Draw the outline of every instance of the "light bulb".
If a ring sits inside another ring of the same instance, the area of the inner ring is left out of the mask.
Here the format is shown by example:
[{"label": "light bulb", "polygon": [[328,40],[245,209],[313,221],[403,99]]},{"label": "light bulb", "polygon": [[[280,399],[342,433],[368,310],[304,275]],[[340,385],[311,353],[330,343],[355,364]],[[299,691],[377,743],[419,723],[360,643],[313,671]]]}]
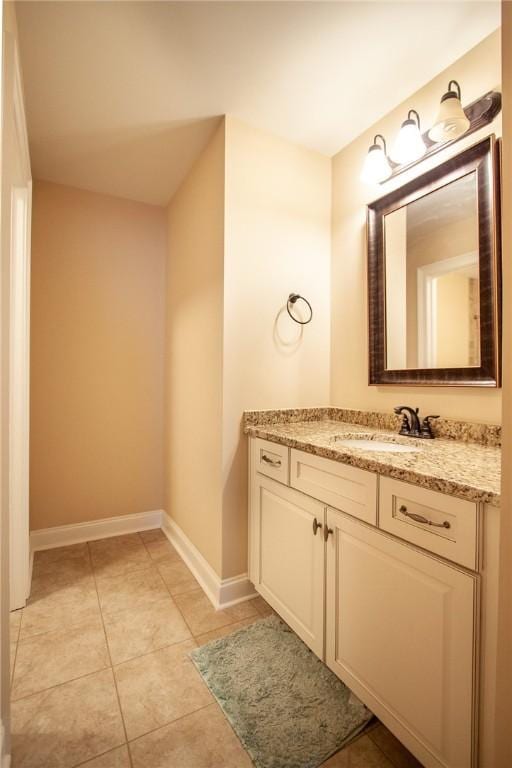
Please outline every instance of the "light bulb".
[{"label": "light bulb", "polygon": [[461,94],[460,87],[457,81],[451,80],[448,86],[448,90],[442,97],[438,114],[435,122],[428,135],[431,140],[435,142],[443,142],[452,140],[464,134],[470,126],[470,122],[465,113],[461,103]]},{"label": "light bulb", "polygon": [[[391,156],[394,162],[401,165],[405,165],[415,161],[422,157],[426,151],[426,147],[420,132],[420,121],[418,113],[414,110],[409,110],[408,117],[402,124],[401,128],[394,144]],[[416,120],[410,117],[415,114]]]},{"label": "light bulb", "polygon": [[[392,172],[392,169],[386,154],[386,143],[384,137],[379,134],[374,137],[374,142],[370,147],[366,156],[361,174],[361,179],[364,183],[371,184],[377,184],[389,178]],[[380,138],[383,141],[381,146],[376,140]]]}]

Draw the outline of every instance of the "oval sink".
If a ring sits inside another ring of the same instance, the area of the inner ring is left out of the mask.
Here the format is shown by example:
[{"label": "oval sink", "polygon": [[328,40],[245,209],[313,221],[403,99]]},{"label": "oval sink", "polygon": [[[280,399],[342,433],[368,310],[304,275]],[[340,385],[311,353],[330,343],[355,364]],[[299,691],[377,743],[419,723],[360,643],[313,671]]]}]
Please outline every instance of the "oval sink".
[{"label": "oval sink", "polygon": [[419,449],[412,445],[407,445],[390,442],[386,442],[378,440],[364,439],[348,438],[346,439],[340,439],[336,441],[336,445],[342,445],[349,448],[354,448],[359,450],[379,452],[407,453],[414,452],[418,452]]},{"label": "oval sink", "polygon": [[409,438],[395,437],[391,435],[383,435],[372,433],[356,433],[352,432],[343,434],[335,437],[334,440],[335,447],[340,446],[364,451],[398,453],[411,453],[421,451],[420,447],[409,441]]}]

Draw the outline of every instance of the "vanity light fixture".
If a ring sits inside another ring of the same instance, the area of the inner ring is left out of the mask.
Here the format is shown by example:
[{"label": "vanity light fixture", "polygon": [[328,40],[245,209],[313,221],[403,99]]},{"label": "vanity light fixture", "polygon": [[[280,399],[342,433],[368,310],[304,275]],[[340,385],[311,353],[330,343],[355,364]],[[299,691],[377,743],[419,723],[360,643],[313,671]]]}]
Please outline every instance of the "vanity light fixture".
[{"label": "vanity light fixture", "polygon": [[435,142],[445,142],[457,138],[466,133],[470,126],[470,122],[461,104],[461,91],[459,83],[455,80],[451,80],[448,85],[448,91],[442,96],[438,114],[435,122],[433,126],[429,131],[428,135],[431,140]]},{"label": "vanity light fixture", "polygon": [[[380,134],[376,134],[373,143],[369,148],[363,166],[361,174],[361,179],[364,183],[371,184],[377,184],[384,181],[391,176],[392,169],[387,156],[387,151],[385,138]],[[378,143],[379,138],[382,143]]]},{"label": "vanity light fixture", "polygon": [[501,110],[502,97],[500,91],[490,91],[463,108],[461,102],[461,91],[459,83],[454,80],[450,80],[447,91],[442,97],[438,114],[434,125],[422,135],[419,115],[416,110],[409,110],[407,118],[403,123],[388,157],[385,138],[380,134],[376,135],[364,161],[361,177],[362,182],[372,185],[382,183],[407,170],[425,157],[430,157],[461,137],[469,135],[483,127],[490,125]]},{"label": "vanity light fixture", "polygon": [[391,153],[391,157],[394,162],[400,165],[404,165],[415,161],[422,157],[426,151],[426,147],[421,134],[419,113],[412,108],[408,113],[407,119],[403,122],[395,142]]}]

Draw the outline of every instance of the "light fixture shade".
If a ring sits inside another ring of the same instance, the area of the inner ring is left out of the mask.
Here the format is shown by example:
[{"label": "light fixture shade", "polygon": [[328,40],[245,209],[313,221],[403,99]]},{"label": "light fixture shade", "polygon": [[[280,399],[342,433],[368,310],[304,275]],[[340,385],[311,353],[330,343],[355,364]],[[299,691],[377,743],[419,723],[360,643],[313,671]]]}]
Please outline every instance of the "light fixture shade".
[{"label": "light fixture shade", "polygon": [[429,131],[429,138],[435,142],[445,142],[457,138],[465,133],[470,126],[470,122],[463,109],[460,98],[460,87],[457,93],[455,90],[449,90],[443,95],[437,117],[433,126]]},{"label": "light fixture shade", "polygon": [[[377,184],[384,181],[391,176],[392,169],[386,154],[386,146],[384,138],[379,135],[375,137],[374,142],[370,147],[366,156],[361,174],[361,179],[364,183],[371,184]],[[378,138],[382,138],[382,145],[376,142]]]},{"label": "light fixture shade", "polygon": [[[391,155],[392,160],[400,165],[405,165],[415,161],[422,157],[426,151],[426,147],[421,134],[420,127],[420,121],[418,113],[414,110],[410,110],[407,119],[403,122],[398,135],[395,141]],[[417,119],[412,119],[410,115],[414,115]]]}]

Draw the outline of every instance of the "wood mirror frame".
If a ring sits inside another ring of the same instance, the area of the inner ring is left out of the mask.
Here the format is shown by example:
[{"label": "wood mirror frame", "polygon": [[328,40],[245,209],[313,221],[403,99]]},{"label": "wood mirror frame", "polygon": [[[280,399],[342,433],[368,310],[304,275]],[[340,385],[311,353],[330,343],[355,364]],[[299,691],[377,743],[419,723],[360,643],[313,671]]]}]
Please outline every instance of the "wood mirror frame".
[{"label": "wood mirror frame", "polygon": [[[501,272],[499,200],[499,144],[492,135],[367,206],[368,293],[369,345],[369,385],[462,386],[500,387],[501,357]],[[391,370],[386,369],[386,275],[384,222],[386,215],[472,172],[476,172],[479,258],[480,325],[480,366],[460,368],[422,368]]]}]

